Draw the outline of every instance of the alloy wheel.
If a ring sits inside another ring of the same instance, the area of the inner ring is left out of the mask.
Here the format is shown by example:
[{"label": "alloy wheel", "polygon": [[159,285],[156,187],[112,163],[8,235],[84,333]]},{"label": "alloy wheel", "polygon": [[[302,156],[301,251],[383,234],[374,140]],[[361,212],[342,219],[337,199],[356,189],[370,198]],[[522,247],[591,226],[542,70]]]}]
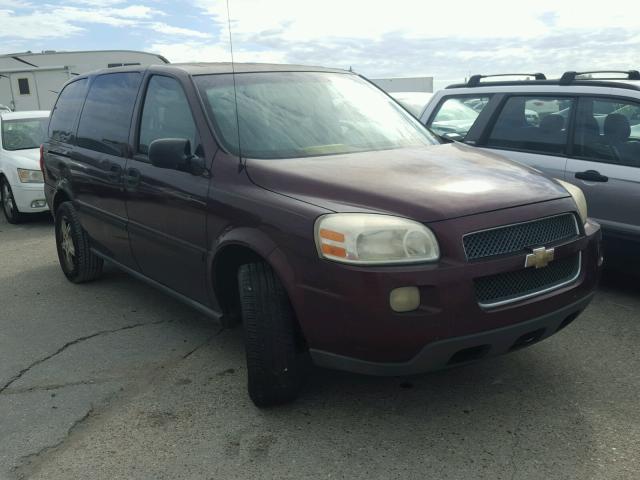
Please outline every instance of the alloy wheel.
[{"label": "alloy wheel", "polygon": [[15,205],[12,193],[6,181],[2,183],[2,202],[4,211],[7,218],[12,218],[14,215]]},{"label": "alloy wheel", "polygon": [[74,267],[74,261],[76,253],[72,235],[72,228],[71,224],[66,217],[61,218],[60,231],[61,237],[60,241],[60,245],[64,256],[65,263],[70,272]]}]

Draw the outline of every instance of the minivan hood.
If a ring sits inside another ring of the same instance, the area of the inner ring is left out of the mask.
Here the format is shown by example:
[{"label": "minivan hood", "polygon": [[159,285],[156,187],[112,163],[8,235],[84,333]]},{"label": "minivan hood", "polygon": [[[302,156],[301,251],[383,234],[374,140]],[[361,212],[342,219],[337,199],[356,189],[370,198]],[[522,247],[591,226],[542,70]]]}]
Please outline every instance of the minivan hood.
[{"label": "minivan hood", "polygon": [[17,168],[34,169],[39,169],[39,165],[40,151],[38,147],[34,149],[15,150],[11,151],[5,150],[2,154],[6,162]]},{"label": "minivan hood", "polygon": [[303,158],[269,160],[247,159],[247,173],[254,183],[266,189],[302,200],[336,212],[372,211],[403,216],[423,222],[431,222],[570,196],[565,189],[536,170],[521,165],[494,154],[463,145],[452,143],[420,148],[390,150]]}]

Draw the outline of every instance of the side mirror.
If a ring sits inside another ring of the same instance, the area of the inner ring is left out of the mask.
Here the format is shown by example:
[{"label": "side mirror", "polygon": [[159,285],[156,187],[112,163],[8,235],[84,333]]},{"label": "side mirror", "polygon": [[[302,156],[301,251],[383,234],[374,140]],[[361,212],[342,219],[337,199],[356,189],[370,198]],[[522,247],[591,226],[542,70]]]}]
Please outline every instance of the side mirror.
[{"label": "side mirror", "polygon": [[148,149],[148,157],[151,164],[159,168],[179,170],[185,170],[189,165],[192,155],[190,141],[187,139],[173,138],[165,138],[152,141]]}]

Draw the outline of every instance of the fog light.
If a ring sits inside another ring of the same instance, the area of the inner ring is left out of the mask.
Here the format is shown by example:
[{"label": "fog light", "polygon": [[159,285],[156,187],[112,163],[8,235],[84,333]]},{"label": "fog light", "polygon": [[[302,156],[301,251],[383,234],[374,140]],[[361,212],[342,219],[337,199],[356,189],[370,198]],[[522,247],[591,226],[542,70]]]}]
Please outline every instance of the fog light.
[{"label": "fog light", "polygon": [[390,307],[396,312],[407,312],[415,310],[420,306],[420,296],[419,289],[414,286],[411,287],[403,287],[392,290],[390,294]]},{"label": "fog light", "polygon": [[46,200],[35,200],[31,202],[31,208],[42,208],[46,206]]}]

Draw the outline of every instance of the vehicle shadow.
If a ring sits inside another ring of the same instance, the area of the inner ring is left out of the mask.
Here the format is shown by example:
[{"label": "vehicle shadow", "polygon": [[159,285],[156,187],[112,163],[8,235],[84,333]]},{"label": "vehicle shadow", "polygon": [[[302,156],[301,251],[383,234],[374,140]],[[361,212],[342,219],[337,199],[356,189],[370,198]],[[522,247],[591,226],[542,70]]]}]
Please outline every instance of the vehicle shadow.
[{"label": "vehicle shadow", "polygon": [[12,228],[20,228],[27,229],[45,226],[54,226],[53,218],[49,212],[44,212],[40,213],[27,215],[21,223],[15,225],[8,223],[3,213],[0,213],[0,231]]},{"label": "vehicle shadow", "polygon": [[633,272],[628,269],[623,270],[611,268],[606,268],[603,272],[600,284],[599,289],[603,291],[609,291],[636,296],[640,295],[640,279],[637,272]]}]

